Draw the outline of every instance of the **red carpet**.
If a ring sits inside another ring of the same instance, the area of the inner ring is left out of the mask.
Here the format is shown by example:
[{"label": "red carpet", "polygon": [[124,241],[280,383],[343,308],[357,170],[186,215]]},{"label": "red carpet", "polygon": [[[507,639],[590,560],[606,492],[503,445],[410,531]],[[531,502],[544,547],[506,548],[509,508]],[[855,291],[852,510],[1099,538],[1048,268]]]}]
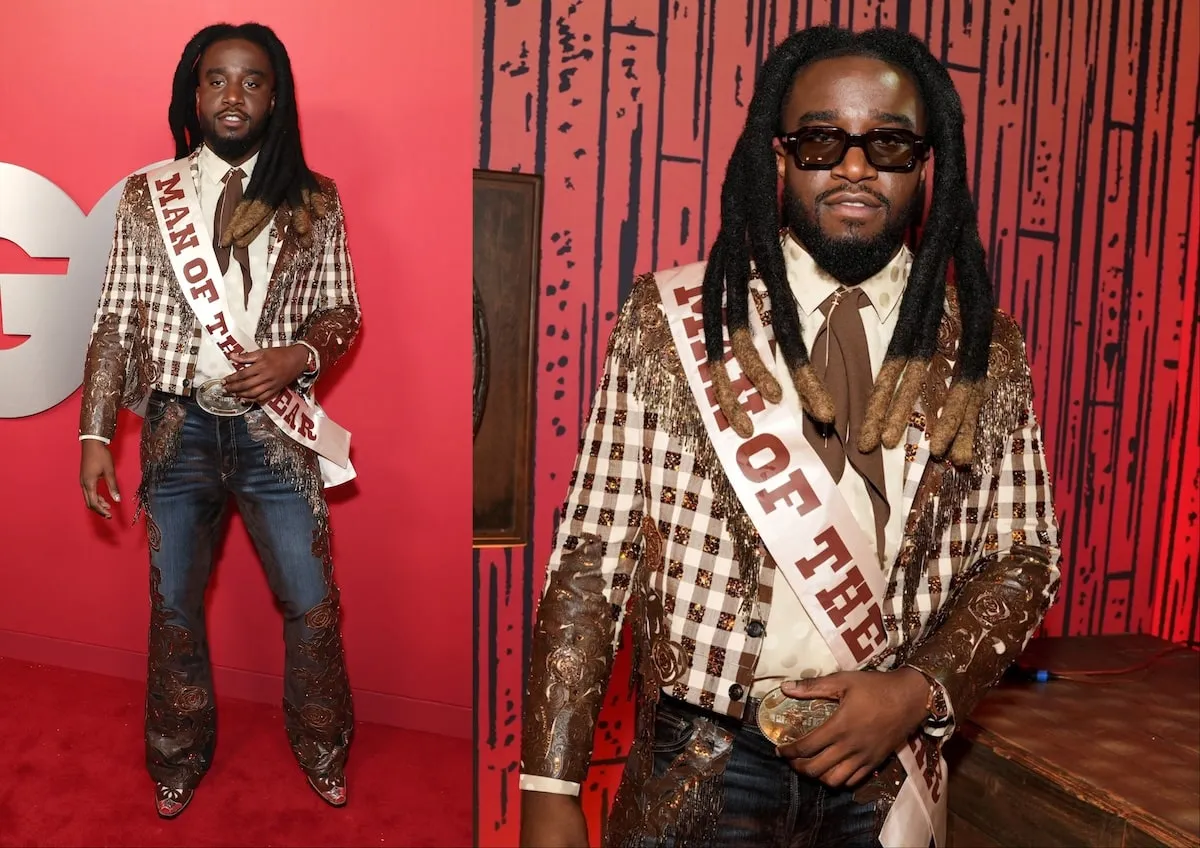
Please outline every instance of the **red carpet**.
[{"label": "red carpet", "polygon": [[471,741],[408,731],[383,725],[359,723],[347,766],[349,804],[340,810],[325,805],[308,786],[289,750],[279,707],[229,699],[218,699],[218,741],[214,763],[187,810],[177,820],[163,821],[154,813],[153,783],[144,769],[141,720],[143,685],[133,681],[0,659],[0,846],[470,846],[472,841]]}]

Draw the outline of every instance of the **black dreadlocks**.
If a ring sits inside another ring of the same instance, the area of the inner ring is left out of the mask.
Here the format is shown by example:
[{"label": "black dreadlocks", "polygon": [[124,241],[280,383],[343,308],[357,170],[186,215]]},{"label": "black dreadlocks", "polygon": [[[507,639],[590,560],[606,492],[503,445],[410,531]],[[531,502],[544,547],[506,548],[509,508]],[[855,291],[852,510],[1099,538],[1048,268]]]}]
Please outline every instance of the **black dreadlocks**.
[{"label": "black dreadlocks", "polygon": [[780,232],[777,173],[773,141],[781,132],[780,121],[798,71],[817,60],[851,55],[870,56],[906,70],[916,82],[928,114],[926,141],[935,153],[932,204],[914,260],[895,331],[873,391],[858,446],[865,453],[881,444],[898,445],[936,349],[949,264],[952,258],[963,327],[955,376],[931,435],[931,451],[961,464],[970,463],[976,416],[983,400],[993,320],[993,297],[967,176],[963,107],[949,74],[917,37],[881,27],[857,33],[827,25],[800,31],[781,43],[763,65],[743,129],[728,166],[721,194],[721,227],[710,252],[703,285],[703,312],[707,353],[718,401],[737,432],[747,438],[754,428],[739,404],[723,361],[722,304],[723,294],[732,350],[750,381],[771,402],[782,397],[779,385],[756,352],[749,334],[749,284],[752,260],[769,293],[779,345],[806,411],[820,422],[833,422],[833,402],[809,362],[795,303],[789,295]]},{"label": "black dreadlocks", "polygon": [[284,45],[270,28],[253,22],[239,25],[220,23],[201,29],[186,45],[175,72],[168,117],[176,148],[176,158],[182,158],[198,147],[203,138],[195,103],[200,58],[211,45],[220,41],[243,39],[262,47],[269,56],[275,76],[275,102],[257,165],[229,227],[221,236],[221,244],[247,246],[269,222],[278,207],[286,202],[291,211],[291,224],[302,245],[311,246],[311,216],[323,217],[327,210],[327,199],[321,194],[318,182],[306,163],[301,144],[294,81],[290,60]]}]

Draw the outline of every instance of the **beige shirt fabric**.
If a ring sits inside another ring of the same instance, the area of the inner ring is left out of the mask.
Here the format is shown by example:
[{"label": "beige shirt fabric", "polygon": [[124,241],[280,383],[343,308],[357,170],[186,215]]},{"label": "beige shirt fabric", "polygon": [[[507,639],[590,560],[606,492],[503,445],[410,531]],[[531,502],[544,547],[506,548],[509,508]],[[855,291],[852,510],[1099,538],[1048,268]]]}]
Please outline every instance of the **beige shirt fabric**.
[{"label": "beige shirt fabric", "polygon": [[[228,311],[246,336],[253,339],[264,304],[268,285],[268,262],[271,227],[265,227],[248,247],[251,287],[248,305],[244,297],[242,275],[238,264],[232,257],[224,277]],[[197,189],[203,218],[211,236],[218,201],[224,189],[224,177],[232,167],[204,145],[198,156],[199,177]],[[203,329],[196,366],[195,386],[200,386],[210,380],[221,378],[233,373],[234,369],[212,339],[209,333]],[[246,174],[242,179],[243,192],[249,183],[259,154],[257,153],[239,167]]]},{"label": "beige shirt fabric", "polygon": [[[785,680],[827,675],[838,670],[836,660],[786,579],[774,580],[774,592],[751,696],[760,698]],[[859,286],[871,303],[861,311],[873,376],[877,376],[896,326],[911,261],[909,249],[903,247],[887,266]],[[783,245],[789,285],[797,303],[803,340],[809,351],[825,319],[819,307],[840,285],[820,269],[810,255],[789,235]],[[886,497],[891,508],[885,530],[884,563],[894,563],[903,537],[902,494],[905,463],[904,443],[892,449],[882,448]],[[878,556],[874,515],[866,484],[849,463],[837,487],[867,539],[871,550]],[[783,404],[802,414],[800,403],[783,359],[782,348],[778,348],[773,370],[784,389]]]}]

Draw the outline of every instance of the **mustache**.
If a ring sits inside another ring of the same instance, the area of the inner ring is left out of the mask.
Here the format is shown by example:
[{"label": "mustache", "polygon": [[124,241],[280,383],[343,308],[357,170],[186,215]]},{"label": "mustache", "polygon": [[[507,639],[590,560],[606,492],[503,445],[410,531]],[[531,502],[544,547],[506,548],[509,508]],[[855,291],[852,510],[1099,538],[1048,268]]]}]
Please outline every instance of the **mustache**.
[{"label": "mustache", "polygon": [[892,205],[891,201],[886,197],[880,193],[873,190],[865,186],[863,186],[853,191],[849,191],[842,187],[838,187],[832,188],[818,195],[815,199],[815,203],[821,203],[833,196],[839,194],[848,196],[859,195],[867,195],[875,199],[886,209],[890,209]]}]

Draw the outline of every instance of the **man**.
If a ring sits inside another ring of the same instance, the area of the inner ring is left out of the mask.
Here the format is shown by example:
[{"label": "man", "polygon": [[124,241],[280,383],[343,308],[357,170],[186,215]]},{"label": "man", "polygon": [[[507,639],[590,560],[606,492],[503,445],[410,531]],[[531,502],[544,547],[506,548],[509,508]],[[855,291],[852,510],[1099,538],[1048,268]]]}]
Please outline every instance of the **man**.
[{"label": "man", "polygon": [[347,433],[326,417],[311,396],[312,385],[342,357],[358,334],[360,313],[340,202],[334,182],[307,169],[300,141],[294,85],[288,52],[272,31],[260,25],[206,27],[189,42],[176,69],[169,115],[178,161],[129,180],[118,208],[115,237],[86,361],[80,430],[82,486],[87,507],[110,519],[113,508],[97,487],[103,477],[113,500],[120,501],[110,449],[120,407],[147,402],[141,442],[143,477],[137,505],[145,511],[149,536],[151,612],[145,730],[147,766],[156,783],[157,811],[165,819],[181,814],[211,764],[215,745],[215,710],[205,626],[204,597],[228,499],[233,495],[285,617],[284,712],[291,747],[312,788],[331,806],[347,803],[344,763],[354,724],[341,640],[339,594],[333,578],[327,505],[321,487],[351,479]]},{"label": "man", "polygon": [[[577,796],[587,773],[595,725],[627,601],[631,601],[638,703],[635,739],[605,833],[606,845],[926,846],[944,830],[945,797],[940,746],[1022,649],[1055,596],[1058,580],[1057,532],[1020,330],[994,307],[967,179],[962,107],[947,72],[917,39],[883,28],[861,34],[822,26],[792,35],[766,61],[725,178],[720,230],[706,262],[639,278],[619,317],[571,486],[535,630],[525,707],[522,767],[522,841],[525,846],[586,845],[588,836]],[[929,153],[934,154],[932,202],[919,247],[910,253],[904,235],[921,219]]]}]

